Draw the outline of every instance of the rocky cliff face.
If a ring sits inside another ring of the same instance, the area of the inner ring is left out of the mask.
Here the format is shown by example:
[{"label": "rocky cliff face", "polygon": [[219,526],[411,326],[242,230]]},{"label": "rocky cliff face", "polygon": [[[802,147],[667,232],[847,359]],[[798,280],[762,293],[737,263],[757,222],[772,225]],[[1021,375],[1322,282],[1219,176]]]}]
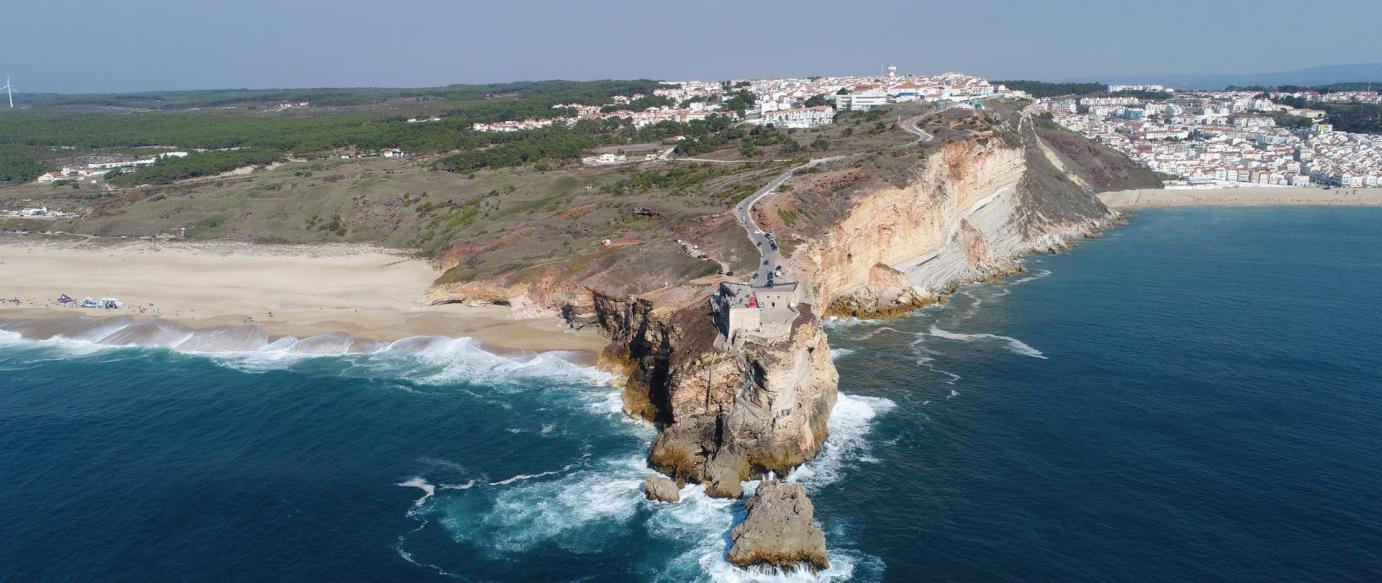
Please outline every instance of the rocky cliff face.
[{"label": "rocky cliff face", "polygon": [[[1036,121],[1010,110],[1005,127],[985,132],[987,137],[952,141],[926,157],[910,173],[871,177],[860,163],[816,177],[815,191],[839,206],[812,215],[824,218],[793,239],[801,241],[791,255],[791,270],[806,287],[806,298],[788,336],[727,345],[714,326],[708,297],[711,281],[682,279],[682,284],[635,287],[657,291],[642,294],[559,278],[540,278],[513,283],[489,282],[454,283],[436,292],[433,302],[501,303],[522,309],[559,311],[574,325],[599,325],[611,339],[600,365],[624,374],[623,403],[627,414],[656,423],[660,429],[649,450],[649,464],[676,481],[650,480],[647,492],[658,499],[674,499],[674,486],[686,482],[705,483],[709,495],[739,498],[741,481],[773,472],[783,475],[814,457],[825,442],[829,416],[837,398],[838,378],[818,316],[822,305],[834,313],[861,316],[903,312],[933,301],[962,283],[1003,275],[1020,268],[1017,259],[1030,252],[1055,249],[1098,231],[1118,217],[1093,196],[1093,190],[1121,188],[1128,179],[1148,179],[1125,165],[1126,158],[1100,151],[1097,159],[1080,159],[1070,142],[1053,149],[1043,140]],[[811,507],[802,488],[765,484],[750,515],[755,527],[735,528],[731,561],[741,565],[764,564],[783,566],[804,562],[819,568],[826,566],[823,535],[811,527]],[[796,537],[792,545],[777,545],[787,534]]]},{"label": "rocky cliff face", "polygon": [[1019,269],[1018,258],[1031,252],[1059,249],[1075,240],[1092,235],[1118,219],[1118,215],[1103,205],[1062,156],[1044,145],[1031,121],[1013,112],[1010,122],[1017,144],[998,140],[947,143],[901,186],[878,182],[862,184],[845,219],[806,242],[792,257],[815,284],[816,292],[830,313],[862,317],[900,313],[931,303],[961,284],[1002,276]]},{"label": "rocky cliff face", "polygon": [[677,308],[657,308],[648,300],[622,300],[600,296],[595,303],[600,322],[614,339],[602,360],[610,367],[620,367],[628,378],[624,391],[625,409],[630,415],[658,423],[662,429],[650,448],[649,460],[653,467],[679,480],[707,484],[710,495],[739,497],[741,481],[771,471],[783,474],[814,457],[825,440],[827,420],[836,400],[837,377],[823,332],[809,306],[804,304],[789,336],[771,341],[750,341],[736,348],[719,345],[705,295]]}]

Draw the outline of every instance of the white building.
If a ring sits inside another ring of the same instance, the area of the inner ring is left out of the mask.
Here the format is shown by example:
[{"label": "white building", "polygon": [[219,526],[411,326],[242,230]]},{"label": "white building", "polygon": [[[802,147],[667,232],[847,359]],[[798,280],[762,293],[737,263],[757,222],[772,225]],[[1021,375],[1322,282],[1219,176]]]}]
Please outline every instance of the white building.
[{"label": "white building", "polygon": [[836,95],[836,109],[840,111],[865,111],[888,103],[888,96],[884,91],[873,89],[842,95]]},{"label": "white building", "polygon": [[817,106],[813,107],[796,108],[767,112],[762,115],[762,124],[770,124],[782,128],[796,128],[801,129],[812,128],[828,124],[833,122],[835,110],[828,106]]}]

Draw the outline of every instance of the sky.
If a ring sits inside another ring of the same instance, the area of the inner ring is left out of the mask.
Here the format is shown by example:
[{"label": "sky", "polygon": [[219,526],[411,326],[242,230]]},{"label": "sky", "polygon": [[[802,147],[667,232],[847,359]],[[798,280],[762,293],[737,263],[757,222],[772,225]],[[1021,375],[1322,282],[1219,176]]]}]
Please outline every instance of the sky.
[{"label": "sky", "polygon": [[0,75],[9,75],[21,92],[118,92],[179,89],[389,86],[393,87],[545,79],[649,78],[675,80],[874,73],[886,62],[907,73],[965,72],[995,79],[1065,79],[1106,75],[1276,72],[1314,66],[1382,61],[1382,0],[943,0],[715,0],[660,2],[645,0],[560,1],[556,0],[14,0],[0,15]]}]

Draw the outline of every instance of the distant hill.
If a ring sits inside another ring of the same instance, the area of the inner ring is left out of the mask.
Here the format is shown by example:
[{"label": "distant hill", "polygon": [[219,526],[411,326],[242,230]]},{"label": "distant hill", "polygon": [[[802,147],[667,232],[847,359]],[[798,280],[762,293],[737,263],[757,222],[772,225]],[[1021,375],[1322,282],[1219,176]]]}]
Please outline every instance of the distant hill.
[{"label": "distant hill", "polygon": [[1367,63],[1365,64],[1337,65],[1307,68],[1290,71],[1273,73],[1229,74],[1173,74],[1085,77],[1066,80],[1076,82],[1099,81],[1118,84],[1139,83],[1156,83],[1168,85],[1180,89],[1220,89],[1230,86],[1271,86],[1288,85],[1313,86],[1352,82],[1377,81],[1382,86],[1382,63]]}]

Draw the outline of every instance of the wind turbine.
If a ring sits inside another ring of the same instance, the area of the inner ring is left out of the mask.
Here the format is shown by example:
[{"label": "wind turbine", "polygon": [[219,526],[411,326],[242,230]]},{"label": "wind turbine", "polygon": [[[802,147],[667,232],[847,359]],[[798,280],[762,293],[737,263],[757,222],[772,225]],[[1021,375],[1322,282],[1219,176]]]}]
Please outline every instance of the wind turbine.
[{"label": "wind turbine", "polygon": [[0,88],[6,91],[8,99],[10,109],[13,109],[14,106],[12,93],[13,89],[12,85],[8,76],[6,78],[6,84]]}]

